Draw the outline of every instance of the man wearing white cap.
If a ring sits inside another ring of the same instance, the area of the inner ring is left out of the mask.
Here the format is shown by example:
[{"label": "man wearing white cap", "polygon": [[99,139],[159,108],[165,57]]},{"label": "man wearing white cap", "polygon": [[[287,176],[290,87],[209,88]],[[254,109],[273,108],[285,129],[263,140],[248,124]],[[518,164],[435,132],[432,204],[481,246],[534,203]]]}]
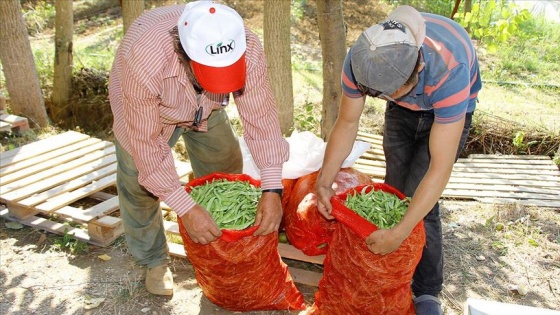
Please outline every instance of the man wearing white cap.
[{"label": "man wearing white cap", "polygon": [[195,178],[214,172],[242,173],[243,159],[239,143],[224,109],[232,93],[244,127],[244,138],[261,173],[262,196],[258,205],[256,223],[259,227],[254,235],[265,235],[278,230],[282,216],[281,202],[282,186],[281,177],[283,164],[289,157],[289,147],[280,130],[275,102],[267,77],[265,55],[257,36],[244,27],[242,19],[235,10],[213,1],[195,1],[188,4],[156,8],[140,16],[128,30],[116,54],[110,75],[109,97],[114,118],[113,130],[116,138],[117,172],[117,185],[121,215],[128,247],[136,263],[147,266],[146,287],[150,293],[170,296],[173,292],[173,278],[168,266],[169,257],[159,204],[162,200],[175,211],[185,227],[190,238],[196,243],[206,244],[215,240],[221,235],[221,231],[205,209],[196,204],[181,184],[174,166],[172,147],[179,137],[183,137]]},{"label": "man wearing white cap", "polygon": [[337,120],[330,134],[322,168],[317,181],[318,209],[326,218],[332,218],[329,200],[334,193],[331,186],[338,170],[351,149],[357,134],[360,116],[364,108],[365,96],[378,97],[387,100],[385,115],[383,147],[386,161],[385,183],[393,186],[412,198],[407,212],[400,223],[390,229],[377,230],[365,240],[369,248],[374,254],[385,255],[396,250],[417,224],[423,219],[426,232],[426,246],[413,278],[412,289],[415,296],[415,307],[418,315],[441,314],[441,303],[438,298],[443,286],[443,255],[441,226],[438,201],[449,179],[454,164],[466,141],[481,84],[478,63],[475,50],[467,33],[460,25],[447,18],[433,14],[421,13],[409,6],[402,6],[392,11],[386,20],[365,30],[347,53],[342,73],[343,95]]}]

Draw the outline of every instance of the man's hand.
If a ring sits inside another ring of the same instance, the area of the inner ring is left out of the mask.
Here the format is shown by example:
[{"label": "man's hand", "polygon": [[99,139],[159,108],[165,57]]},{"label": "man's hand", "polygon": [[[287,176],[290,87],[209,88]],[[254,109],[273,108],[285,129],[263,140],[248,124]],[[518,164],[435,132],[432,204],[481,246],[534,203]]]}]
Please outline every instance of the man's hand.
[{"label": "man's hand", "polygon": [[377,254],[383,255],[388,254],[396,250],[402,243],[408,235],[405,236],[401,235],[394,229],[380,229],[374,232],[367,237],[365,241],[369,249],[372,253]]},{"label": "man's hand", "polygon": [[256,216],[255,225],[260,225],[253,235],[257,236],[262,235],[266,235],[274,232],[279,230],[280,223],[282,219],[283,211],[282,212],[281,198],[279,194],[272,192],[266,192],[262,194],[257,207],[257,212]]},{"label": "man's hand", "polygon": [[222,233],[221,231],[212,218],[209,212],[199,205],[195,205],[194,207],[181,217],[182,222],[189,236],[194,243],[207,244],[217,239]]},{"label": "man's hand", "polygon": [[328,220],[332,220],[335,218],[331,214],[332,210],[332,206],[330,202],[330,199],[335,193],[331,186],[323,186],[317,185],[316,189],[317,195],[317,208],[321,215],[322,215]]}]

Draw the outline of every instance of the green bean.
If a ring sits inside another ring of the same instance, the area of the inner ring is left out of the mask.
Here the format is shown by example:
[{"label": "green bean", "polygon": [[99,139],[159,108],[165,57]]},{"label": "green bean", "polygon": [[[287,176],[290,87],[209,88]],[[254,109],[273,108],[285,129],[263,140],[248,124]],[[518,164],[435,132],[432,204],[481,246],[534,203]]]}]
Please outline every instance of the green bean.
[{"label": "green bean", "polygon": [[402,200],[395,195],[381,190],[371,190],[370,192],[366,192],[367,187],[365,187],[360,191],[354,190],[354,193],[349,193],[344,204],[347,207],[365,219],[374,224],[378,227],[383,229],[387,229],[391,228],[399,222],[407,211],[409,198]]},{"label": "green bean", "polygon": [[223,179],[217,179],[212,182],[208,182],[198,186],[192,187],[190,194],[197,204],[205,208],[211,215],[218,226],[222,229],[227,229],[242,230],[252,225],[255,221],[258,202],[261,195],[261,189],[245,181],[230,181]]}]

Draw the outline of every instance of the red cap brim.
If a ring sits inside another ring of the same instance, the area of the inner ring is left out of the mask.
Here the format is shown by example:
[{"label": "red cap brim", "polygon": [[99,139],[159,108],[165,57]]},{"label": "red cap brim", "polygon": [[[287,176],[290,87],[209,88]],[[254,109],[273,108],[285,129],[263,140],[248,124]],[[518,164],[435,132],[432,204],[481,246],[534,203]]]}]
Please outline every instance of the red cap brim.
[{"label": "red cap brim", "polygon": [[203,89],[212,93],[219,94],[234,92],[240,90],[245,84],[246,71],[245,54],[244,54],[233,64],[226,67],[217,67],[205,66],[192,60],[192,67],[197,80]]}]

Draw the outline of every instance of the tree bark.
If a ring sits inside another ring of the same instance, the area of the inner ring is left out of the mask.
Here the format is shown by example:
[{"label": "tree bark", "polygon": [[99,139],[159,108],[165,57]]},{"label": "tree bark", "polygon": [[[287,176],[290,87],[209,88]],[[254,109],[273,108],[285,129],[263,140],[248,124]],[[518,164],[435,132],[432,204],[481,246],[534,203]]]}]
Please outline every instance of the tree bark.
[{"label": "tree bark", "polygon": [[328,140],[329,135],[338,115],[338,110],[342,95],[341,82],[340,83],[341,72],[346,52],[346,35],[343,17],[341,0],[317,0],[317,15],[322,53],[323,67],[323,103],[321,123],[321,136],[324,140]]},{"label": "tree bark", "polygon": [[124,33],[126,34],[126,32],[135,19],[139,17],[144,11],[144,0],[122,0],[121,3],[122,8],[123,24]]},{"label": "tree bark", "polygon": [[53,89],[51,97],[52,101],[51,116],[55,122],[62,118],[58,113],[64,110],[70,98],[72,90],[73,49],[73,2],[69,0],[56,0],[55,5],[56,14],[55,21],[55,49],[54,66]]},{"label": "tree bark", "polygon": [[289,135],[293,129],[294,107],[292,72],[291,64],[290,29],[290,1],[264,1],[264,16],[263,21],[264,43],[264,48],[267,60],[268,75],[276,101],[281,129],[283,135]]},{"label": "tree bark", "polygon": [[21,11],[21,6],[19,0],[0,0],[0,44],[0,58],[3,67],[7,88],[9,95],[11,109],[14,114],[26,117],[30,122],[32,127],[38,126],[43,127],[49,126],[49,121],[46,110],[33,55],[26,28]]}]

